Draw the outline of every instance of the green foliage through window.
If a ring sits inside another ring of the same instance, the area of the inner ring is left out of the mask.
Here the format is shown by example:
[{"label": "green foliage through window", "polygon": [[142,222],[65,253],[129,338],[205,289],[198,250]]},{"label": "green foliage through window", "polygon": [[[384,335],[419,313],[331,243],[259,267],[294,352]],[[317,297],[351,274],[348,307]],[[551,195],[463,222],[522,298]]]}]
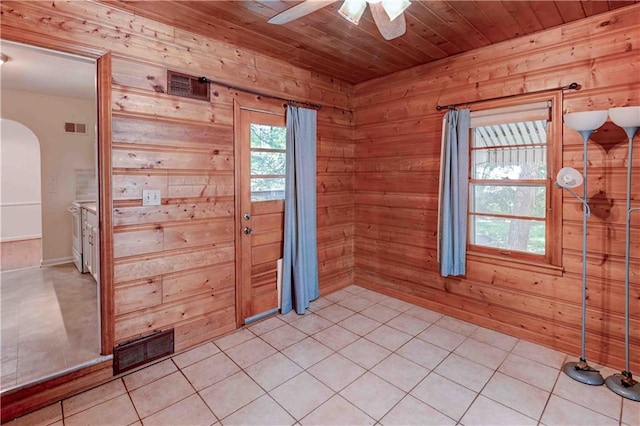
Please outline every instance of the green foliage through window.
[{"label": "green foliage through window", "polygon": [[474,128],[472,137],[471,168],[471,181],[469,190],[470,238],[471,244],[509,251],[516,251],[539,255],[545,255],[545,233],[548,197],[547,196],[547,155],[546,120],[501,124]]},{"label": "green foliage through window", "polygon": [[251,160],[251,194],[252,201],[260,201],[284,199],[285,180],[286,170],[286,128],[282,127],[264,125],[251,123],[250,132]]}]

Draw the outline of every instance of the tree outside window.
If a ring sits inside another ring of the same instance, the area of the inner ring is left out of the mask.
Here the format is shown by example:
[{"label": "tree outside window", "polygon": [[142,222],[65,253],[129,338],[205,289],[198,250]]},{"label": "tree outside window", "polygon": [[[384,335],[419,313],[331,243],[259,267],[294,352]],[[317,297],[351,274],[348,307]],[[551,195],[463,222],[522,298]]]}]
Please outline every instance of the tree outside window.
[{"label": "tree outside window", "polygon": [[252,201],[259,201],[284,199],[285,180],[286,170],[286,128],[259,124],[251,124],[250,132],[251,152],[251,185]]},{"label": "tree outside window", "polygon": [[519,252],[543,257],[546,253],[546,215],[548,207],[547,150],[547,120],[530,120],[473,127],[472,131],[469,216],[469,245],[483,247],[503,253]]}]

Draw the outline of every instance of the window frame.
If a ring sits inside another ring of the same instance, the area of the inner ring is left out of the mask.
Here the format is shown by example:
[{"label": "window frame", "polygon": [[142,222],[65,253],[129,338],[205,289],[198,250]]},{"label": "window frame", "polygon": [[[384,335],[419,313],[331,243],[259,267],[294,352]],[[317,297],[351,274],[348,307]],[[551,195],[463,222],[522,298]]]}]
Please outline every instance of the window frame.
[{"label": "window frame", "polygon": [[[467,254],[472,257],[490,259],[494,262],[525,268],[529,266],[538,266],[555,270],[561,270],[562,238],[562,192],[554,187],[556,173],[562,166],[562,90],[548,93],[518,96],[513,98],[476,103],[470,110],[476,111],[515,106],[523,104],[545,101],[550,102],[550,118],[547,124],[547,160],[546,195],[545,236],[545,254],[541,255],[471,244],[471,199],[473,187],[472,183],[480,183],[484,181],[473,179],[473,165],[472,161],[473,143],[473,129],[470,129],[469,142],[469,178],[468,182],[469,200],[467,211]],[[509,186],[507,181],[504,186]]]}]

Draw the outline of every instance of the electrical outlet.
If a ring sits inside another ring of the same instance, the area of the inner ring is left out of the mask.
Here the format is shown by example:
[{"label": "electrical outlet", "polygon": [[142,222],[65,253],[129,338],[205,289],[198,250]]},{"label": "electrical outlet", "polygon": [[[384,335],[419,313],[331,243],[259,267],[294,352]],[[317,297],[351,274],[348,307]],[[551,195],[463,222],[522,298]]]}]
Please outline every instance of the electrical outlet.
[{"label": "electrical outlet", "polygon": [[50,176],[52,177],[49,177],[47,182],[48,186],[48,193],[57,193],[58,191],[58,187],[57,178],[54,176]]},{"label": "electrical outlet", "polygon": [[143,202],[143,206],[147,206],[160,205],[161,203],[161,197],[160,190],[143,190],[142,197]]}]

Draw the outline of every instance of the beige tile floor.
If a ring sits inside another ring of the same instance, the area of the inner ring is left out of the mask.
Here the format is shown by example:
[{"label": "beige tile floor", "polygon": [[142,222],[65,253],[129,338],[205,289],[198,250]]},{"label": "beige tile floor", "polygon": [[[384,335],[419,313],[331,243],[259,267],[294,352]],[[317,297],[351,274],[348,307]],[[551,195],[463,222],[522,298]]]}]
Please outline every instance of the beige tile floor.
[{"label": "beige tile floor", "polygon": [[[90,424],[145,425],[540,425],[640,425],[640,403],[622,399],[603,386],[591,387],[575,382],[559,371],[568,355],[486,329],[355,286],[351,286],[313,302],[306,315],[291,314],[274,317],[45,408],[16,420],[12,425],[86,425]],[[614,372],[604,367],[604,375]]]},{"label": "beige tile floor", "polygon": [[0,305],[1,387],[3,391],[76,366],[99,357],[99,336],[97,304],[97,286],[89,274],[80,274],[72,263],[61,265],[42,268],[38,267],[4,272],[0,273]]}]

